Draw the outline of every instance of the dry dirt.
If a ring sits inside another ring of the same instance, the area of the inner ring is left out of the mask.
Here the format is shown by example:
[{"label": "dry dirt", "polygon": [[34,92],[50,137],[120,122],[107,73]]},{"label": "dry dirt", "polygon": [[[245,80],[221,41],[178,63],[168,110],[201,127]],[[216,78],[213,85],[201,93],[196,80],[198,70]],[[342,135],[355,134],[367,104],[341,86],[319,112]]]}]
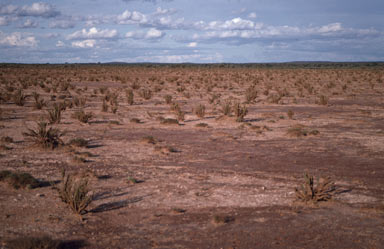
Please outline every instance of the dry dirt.
[{"label": "dry dirt", "polygon": [[[0,181],[0,248],[8,248],[7,241],[27,236],[47,236],[65,242],[65,248],[368,248],[384,248],[384,68],[346,69],[283,69],[179,67],[87,66],[32,66],[1,65],[0,138],[11,137],[13,142],[1,141],[0,169],[27,172],[46,184],[36,189],[15,189]],[[76,98],[86,98],[83,109],[94,114],[89,123],[82,123],[71,116],[80,106],[67,107],[59,124],[51,125],[65,132],[62,140],[66,143],[74,138],[85,138],[90,144],[85,148],[71,148],[67,145],[52,150],[40,148],[22,135],[29,128],[35,129],[36,122],[44,118],[54,102],[74,102]],[[59,197],[56,187],[60,185],[62,170],[89,178],[94,199],[81,219]],[[294,188],[303,183],[303,175],[307,172],[317,177],[331,177],[336,184],[336,192],[330,201],[308,204],[297,202]],[[227,99],[245,104],[249,110],[243,122],[236,122],[234,117],[223,116],[221,109]],[[171,95],[185,113],[184,119],[177,124],[161,124],[161,118],[177,118],[164,99],[165,95]],[[118,94],[118,108],[116,113],[102,111],[102,102],[108,92]],[[17,106],[12,97],[20,88],[27,97],[24,106]],[[33,91],[38,93],[48,104],[41,110],[34,108]],[[258,93],[256,99],[246,103],[245,95],[253,84]],[[134,105],[127,104],[126,89],[136,88],[135,83],[141,87],[134,90]],[[292,136],[286,132],[293,127],[300,127],[309,134],[301,136]],[[206,106],[205,117],[198,117],[193,111],[199,103]],[[139,96],[142,89],[151,89],[152,96],[149,100]],[[146,139],[149,135],[154,138],[154,143],[149,143]],[[196,127],[200,123],[206,123],[208,127]],[[287,116],[290,109],[293,113],[292,119]],[[324,95],[327,103],[319,103]],[[136,184],[129,183],[132,178],[137,180]],[[133,122],[135,117],[141,122]]]}]

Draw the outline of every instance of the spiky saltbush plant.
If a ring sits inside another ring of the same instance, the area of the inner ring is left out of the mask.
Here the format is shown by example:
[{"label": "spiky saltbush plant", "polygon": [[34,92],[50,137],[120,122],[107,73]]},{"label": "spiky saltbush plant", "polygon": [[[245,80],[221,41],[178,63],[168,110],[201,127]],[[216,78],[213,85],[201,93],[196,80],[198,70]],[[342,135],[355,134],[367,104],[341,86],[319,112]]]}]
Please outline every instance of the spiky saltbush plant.
[{"label": "spiky saltbush plant", "polygon": [[228,100],[224,102],[221,107],[221,112],[222,110],[223,115],[227,116],[231,116],[232,109],[231,106],[232,104],[230,100]]},{"label": "spiky saltbush plant", "polygon": [[56,124],[60,123],[61,119],[61,115],[62,113],[65,109],[65,104],[63,103],[55,103],[51,109],[49,110],[48,111],[48,119],[50,124]]},{"label": "spiky saltbush plant", "polygon": [[206,105],[200,104],[194,108],[194,112],[196,116],[202,119],[203,117],[204,119],[206,107],[204,106]]},{"label": "spiky saltbush plant", "polygon": [[258,92],[257,91],[255,87],[253,86],[250,87],[246,90],[245,95],[247,103],[250,103],[255,101],[257,97]]},{"label": "spiky saltbush plant", "polygon": [[42,107],[46,106],[46,101],[45,103],[44,99],[40,98],[40,95],[38,93],[34,92],[33,93],[33,97],[35,101],[34,106],[34,108],[39,110],[43,108]]},{"label": "spiky saltbush plant", "polygon": [[238,122],[242,122],[244,121],[244,117],[247,115],[248,111],[247,107],[245,105],[241,106],[240,103],[235,103],[233,108],[234,110],[234,112],[236,116],[236,121]]},{"label": "spiky saltbush plant", "polygon": [[84,123],[88,123],[93,116],[93,113],[91,112],[85,113],[83,109],[82,109],[78,111],[77,110],[74,114],[73,112],[72,118],[78,119],[80,122]]},{"label": "spiky saltbush plant", "polygon": [[332,182],[330,178],[321,178],[317,180],[317,184],[315,184],[314,178],[313,176],[308,174],[309,173],[305,173],[304,178],[304,182],[302,185],[295,189],[296,196],[299,201],[307,202],[311,202],[315,203],[321,201],[325,201],[330,200],[335,193],[335,186],[333,180]]},{"label": "spiky saltbush plant", "polygon": [[50,127],[48,128],[46,122],[38,122],[37,125],[37,129],[34,130],[29,128],[27,132],[23,132],[24,136],[31,139],[35,144],[44,148],[49,148],[53,149],[59,146],[64,144],[61,138],[64,134],[59,130],[55,128]]},{"label": "spiky saltbush plant", "polygon": [[89,190],[88,183],[88,178],[75,178],[74,176],[67,174],[64,169],[62,172],[62,180],[61,185],[59,189],[59,195],[62,201],[68,204],[75,213],[80,215],[84,213],[84,212],[88,206],[92,201],[93,197]]},{"label": "spiky saltbush plant", "polygon": [[36,188],[40,186],[40,182],[31,175],[28,173],[17,172],[13,172],[6,170],[2,170],[4,171],[0,171],[0,181],[4,181],[6,182],[14,188],[17,189],[22,188],[26,188],[31,189]]},{"label": "spiky saltbush plant", "polygon": [[133,90],[129,89],[125,91],[127,92],[126,93],[127,101],[129,105],[133,105],[134,103],[134,95]]},{"label": "spiky saltbush plant", "polygon": [[148,100],[152,98],[152,91],[148,89],[142,89],[140,92],[140,96],[146,100]]},{"label": "spiky saltbush plant", "polygon": [[24,106],[26,98],[27,98],[27,96],[23,94],[21,89],[19,89],[13,96],[13,100],[16,105],[20,106]]},{"label": "spiky saltbush plant", "polygon": [[164,99],[166,103],[167,104],[171,104],[172,102],[172,96],[170,95],[166,95],[165,94]]}]

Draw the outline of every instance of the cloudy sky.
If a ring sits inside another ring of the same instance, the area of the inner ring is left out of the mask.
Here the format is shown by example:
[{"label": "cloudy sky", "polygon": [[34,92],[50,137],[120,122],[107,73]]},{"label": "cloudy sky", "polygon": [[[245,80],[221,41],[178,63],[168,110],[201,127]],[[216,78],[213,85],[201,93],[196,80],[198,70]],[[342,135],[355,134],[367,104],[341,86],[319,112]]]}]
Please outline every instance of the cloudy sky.
[{"label": "cloudy sky", "polygon": [[224,62],[244,63],[250,62],[319,61],[384,61],[384,0],[107,0],[36,1],[18,0],[0,0],[0,62],[35,63],[122,62],[190,62],[201,63]]}]

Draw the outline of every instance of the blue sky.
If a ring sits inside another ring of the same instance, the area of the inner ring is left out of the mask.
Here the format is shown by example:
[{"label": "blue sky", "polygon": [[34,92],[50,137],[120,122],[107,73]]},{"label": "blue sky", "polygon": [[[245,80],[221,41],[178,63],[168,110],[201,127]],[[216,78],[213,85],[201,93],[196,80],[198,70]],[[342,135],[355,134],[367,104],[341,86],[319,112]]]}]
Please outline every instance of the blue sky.
[{"label": "blue sky", "polygon": [[113,61],[128,62],[152,62],[175,63],[184,62],[205,63],[228,62],[238,63],[259,62],[312,61],[384,61],[384,0],[192,0],[92,0],[52,1],[0,0],[0,62],[33,63],[64,63],[109,62]]}]

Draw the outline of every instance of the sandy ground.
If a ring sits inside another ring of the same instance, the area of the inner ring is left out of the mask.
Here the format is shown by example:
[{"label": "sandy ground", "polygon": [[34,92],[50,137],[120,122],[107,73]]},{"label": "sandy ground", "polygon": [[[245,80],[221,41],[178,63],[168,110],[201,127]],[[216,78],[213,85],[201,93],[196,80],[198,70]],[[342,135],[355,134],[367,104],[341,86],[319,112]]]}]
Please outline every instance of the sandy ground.
[{"label": "sandy ground", "polygon": [[[27,236],[47,236],[64,242],[65,248],[384,248],[384,69],[272,69],[171,68],[119,67],[58,67],[48,66],[8,67],[4,66],[0,68],[2,97],[0,123],[0,137],[12,137],[13,142],[1,142],[0,170],[10,170],[29,173],[42,182],[50,183],[35,189],[13,189],[4,182],[0,183],[0,239],[3,248],[9,248],[7,241]],[[59,124],[52,126],[66,132],[62,140],[67,143],[74,138],[83,138],[89,142],[88,147],[78,148],[66,145],[53,150],[40,148],[23,136],[23,132],[36,127],[36,122],[44,118],[55,101],[70,101],[86,96],[86,103],[82,106],[67,107]],[[60,200],[56,187],[60,186],[61,169],[89,179],[94,199],[81,220]],[[335,182],[336,192],[330,201],[312,204],[298,202],[294,191],[303,181],[303,175],[307,172],[317,177],[330,177]],[[221,110],[226,100],[244,103],[249,110],[243,122],[236,122],[236,118],[224,116]],[[171,95],[185,113],[184,119],[177,124],[161,124],[161,118],[177,118],[164,99],[165,95]],[[108,92],[117,94],[118,108],[116,113],[102,111],[101,106]],[[71,115],[80,109],[93,113],[93,118],[87,123],[82,123]],[[11,96],[20,88],[27,96],[24,106],[17,106]],[[41,110],[34,108],[33,92],[37,92],[48,104]],[[126,89],[135,88],[134,84],[140,84],[140,89],[134,89],[134,105],[127,104]],[[302,136],[293,136],[287,133],[291,127],[300,127],[308,133]],[[259,92],[254,100],[246,101],[245,95],[251,85]],[[199,103],[206,106],[205,117],[198,117],[193,111]],[[151,89],[152,95],[149,100],[139,96],[142,89]],[[321,95],[326,96],[328,103],[318,103]],[[48,92],[43,89],[57,86],[57,91]],[[67,81],[72,85],[67,90],[62,87]],[[275,95],[281,96],[277,102],[270,99]],[[155,138],[153,143],[148,143],[147,136]],[[293,111],[293,117],[288,117],[288,110]],[[196,127],[203,122],[208,127]],[[136,184],[129,183],[132,178],[137,180]],[[212,103],[212,95],[218,95]]]}]

